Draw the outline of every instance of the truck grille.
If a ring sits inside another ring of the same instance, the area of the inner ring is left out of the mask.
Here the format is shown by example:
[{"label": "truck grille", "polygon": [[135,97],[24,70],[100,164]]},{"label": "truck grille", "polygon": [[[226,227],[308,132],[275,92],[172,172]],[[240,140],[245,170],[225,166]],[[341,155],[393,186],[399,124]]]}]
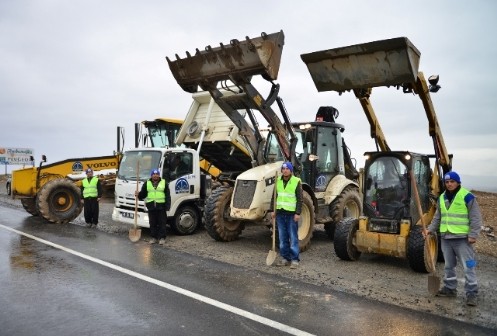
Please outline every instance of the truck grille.
[{"label": "truck grille", "polygon": [[234,190],[233,203],[233,207],[241,209],[249,209],[256,190],[257,181],[249,180],[239,180],[236,185],[236,189]]}]

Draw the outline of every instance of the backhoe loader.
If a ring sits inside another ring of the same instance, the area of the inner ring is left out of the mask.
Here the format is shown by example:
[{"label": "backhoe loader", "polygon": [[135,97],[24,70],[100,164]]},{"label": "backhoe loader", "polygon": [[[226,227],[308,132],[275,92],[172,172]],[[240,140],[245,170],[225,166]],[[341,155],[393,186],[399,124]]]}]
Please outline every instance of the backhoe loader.
[{"label": "backhoe loader", "polygon": [[[310,112],[317,118],[308,122],[292,123],[279,94],[280,85],[276,83],[285,35],[281,31],[273,34],[262,33],[260,37],[241,40],[233,39],[227,44],[220,43],[219,47],[208,46],[202,51],[198,49],[192,54],[186,52],[186,58],[167,59],[171,71],[177,82],[184,91],[191,93],[201,90],[208,91],[216,103],[238,128],[253,157],[251,165],[238,173],[227,176],[220,175],[221,187],[215,189],[207,200],[204,215],[206,229],[212,238],[219,241],[231,241],[238,238],[247,222],[262,222],[269,210],[275,179],[275,173],[280,171],[282,161],[291,161],[295,168],[295,174],[303,180],[304,202],[298,231],[300,250],[304,250],[309,247],[315,224],[321,223],[330,228],[346,216],[358,217],[362,212],[358,181],[358,175],[342,136],[344,126],[335,122],[338,113],[333,107],[320,107],[317,112]],[[214,146],[209,147],[204,144],[199,153],[218,167],[218,157],[223,153]],[[251,83],[254,76],[260,76],[272,85],[269,93],[265,99]],[[255,111],[259,111],[264,120],[268,123],[270,131],[265,138],[260,131]],[[276,101],[281,117],[271,108]],[[311,111],[297,111],[303,116]],[[226,170],[230,170],[229,163],[225,162]],[[220,88],[225,89],[229,94],[223,93]],[[197,125],[185,125],[194,129]],[[196,146],[191,142],[186,146]]]},{"label": "backhoe loader", "polygon": [[[357,260],[362,252],[387,255],[407,259],[411,268],[418,272],[426,272],[437,258],[438,248],[437,240],[430,238],[425,241],[422,236],[422,223],[429,224],[435,212],[436,200],[441,193],[443,187],[442,176],[451,169],[452,155],[448,154],[429,91],[438,92],[438,76],[431,76],[428,85],[422,72],[418,72],[420,52],[407,38],[403,37],[303,54],[301,56],[309,71],[318,91],[334,91],[341,93],[352,90],[361,104],[371,127],[371,137],[375,140],[377,149],[373,152],[365,152],[366,160],[362,178],[363,208],[363,216],[344,218],[338,225],[334,239],[334,249],[337,256],[344,260]],[[400,89],[405,93],[418,95],[422,102],[429,124],[429,133],[433,140],[434,154],[421,154],[409,151],[392,151],[381,129],[370,101],[373,87],[385,86]],[[434,161],[433,171],[429,166]]]}]

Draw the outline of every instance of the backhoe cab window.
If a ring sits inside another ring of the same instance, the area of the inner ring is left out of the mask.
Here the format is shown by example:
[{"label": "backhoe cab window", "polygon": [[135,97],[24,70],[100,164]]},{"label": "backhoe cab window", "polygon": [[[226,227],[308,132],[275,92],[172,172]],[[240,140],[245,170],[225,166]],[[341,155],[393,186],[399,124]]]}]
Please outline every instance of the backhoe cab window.
[{"label": "backhoe cab window", "polygon": [[406,205],[406,201],[408,198],[408,187],[407,170],[405,166],[399,159],[392,157],[380,157],[371,164],[368,169],[366,179],[366,202],[364,210],[367,216],[391,218],[392,219],[403,215],[403,211]]},{"label": "backhoe cab window", "polygon": [[150,178],[150,174],[151,170],[159,167],[161,156],[161,151],[134,151],[132,152],[126,152],[121,161],[118,173],[118,178],[125,180],[131,180],[136,181],[137,177],[137,168],[139,171],[139,180],[144,181]]}]

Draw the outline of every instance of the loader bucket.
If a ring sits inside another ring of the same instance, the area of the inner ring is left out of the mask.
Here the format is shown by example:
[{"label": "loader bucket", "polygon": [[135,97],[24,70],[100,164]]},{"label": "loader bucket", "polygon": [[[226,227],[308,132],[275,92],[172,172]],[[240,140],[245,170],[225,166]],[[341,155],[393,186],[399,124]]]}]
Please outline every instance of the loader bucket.
[{"label": "loader bucket", "polygon": [[400,37],[326,50],[300,55],[307,67],[318,91],[336,91],[341,92],[354,89],[363,89],[381,86],[402,85],[400,84],[415,82],[419,66],[420,52],[406,37]]},{"label": "loader bucket", "polygon": [[246,82],[252,75],[261,75],[268,80],[276,80],[278,74],[284,40],[283,30],[277,33],[271,34],[262,33],[260,37],[250,39],[247,35],[246,40],[240,41],[233,38],[227,46],[221,43],[219,47],[213,48],[209,45],[201,52],[198,48],[193,56],[186,51],[186,58],[181,59],[176,53],[176,60],[172,61],[166,57],[171,71],[178,84],[186,91],[192,93],[197,92],[199,86],[204,90],[215,87],[218,82],[223,80],[240,81]]}]

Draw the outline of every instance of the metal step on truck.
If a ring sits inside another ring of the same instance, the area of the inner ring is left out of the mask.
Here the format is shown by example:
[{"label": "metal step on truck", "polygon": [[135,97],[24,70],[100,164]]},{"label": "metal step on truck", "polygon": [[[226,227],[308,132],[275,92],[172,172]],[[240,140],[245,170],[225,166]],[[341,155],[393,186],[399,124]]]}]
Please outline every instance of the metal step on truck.
[{"label": "metal step on truck", "polygon": [[[188,235],[194,233],[202,223],[205,200],[210,194],[213,181],[217,181],[223,173],[228,176],[250,168],[252,160],[251,154],[238,133],[238,129],[206,92],[192,94],[193,101],[184,121],[168,119],[162,119],[143,123],[148,131],[148,137],[152,147],[140,147],[141,141],[134,140],[136,148],[124,151],[116,180],[115,193],[115,204],[112,216],[114,221],[137,225],[141,227],[149,227],[148,215],[144,201],[139,201],[135,212],[135,191],[150,178],[150,170],[159,169],[163,178],[168,182],[171,199],[171,206],[168,212],[168,224],[177,235]],[[203,146],[212,148],[220,154],[215,157],[200,157],[199,152]]]}]

